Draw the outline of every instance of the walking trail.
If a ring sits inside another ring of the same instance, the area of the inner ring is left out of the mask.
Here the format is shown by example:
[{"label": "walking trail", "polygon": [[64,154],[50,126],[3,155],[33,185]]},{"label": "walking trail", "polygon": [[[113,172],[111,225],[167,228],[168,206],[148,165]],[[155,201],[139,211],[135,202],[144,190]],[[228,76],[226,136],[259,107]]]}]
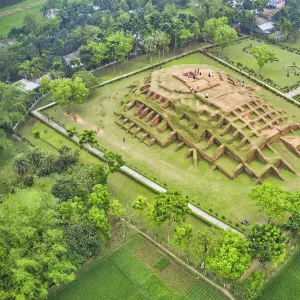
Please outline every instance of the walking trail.
[{"label": "walking trail", "polygon": [[[141,174],[132,169],[125,165],[120,168],[124,173],[136,179],[140,182],[143,182],[143,184],[158,192],[163,193],[167,192],[167,190],[161,186],[154,182],[150,180]],[[189,207],[193,213],[197,215],[218,227],[225,230],[231,230],[243,236],[243,234],[221,221],[217,219],[190,203],[189,202]],[[49,104],[32,111],[32,114],[39,119],[46,123],[57,131],[64,135],[68,135],[66,129],[54,122],[50,119],[43,115],[40,111],[44,110],[57,104],[55,101]],[[96,148],[86,144],[85,148],[100,158],[104,158],[104,152]],[[77,136],[73,136],[71,139],[75,141],[78,145],[79,139]]]},{"label": "walking trail", "polygon": [[297,88],[285,94],[287,97],[292,97],[296,95],[300,94],[300,87]]}]

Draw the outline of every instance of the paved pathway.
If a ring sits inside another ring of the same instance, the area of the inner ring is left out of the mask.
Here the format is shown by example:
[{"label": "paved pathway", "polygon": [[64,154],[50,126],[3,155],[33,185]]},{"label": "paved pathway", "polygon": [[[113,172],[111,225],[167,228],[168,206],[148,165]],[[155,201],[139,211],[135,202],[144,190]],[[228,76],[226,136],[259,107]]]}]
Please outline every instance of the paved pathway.
[{"label": "paved pathway", "polygon": [[[121,167],[121,168],[124,173],[136,179],[152,189],[158,191],[156,192],[161,192],[165,193],[167,190],[134,170],[125,165]],[[242,235],[243,234],[229,226],[223,222],[217,219],[200,209],[190,203],[188,204],[193,213],[198,215],[202,218],[222,229],[227,230],[232,230]],[[66,129],[54,122],[50,119],[40,113],[40,111],[53,106],[56,105],[56,101],[32,111],[32,114],[39,119],[43,121],[56,130],[64,135],[68,135]],[[104,152],[94,147],[87,145],[85,148],[99,157],[103,159]],[[77,136],[73,136],[71,139],[78,143],[79,139]]]},{"label": "paved pathway", "polygon": [[285,94],[287,97],[292,97],[296,95],[300,94],[300,87],[297,88]]}]

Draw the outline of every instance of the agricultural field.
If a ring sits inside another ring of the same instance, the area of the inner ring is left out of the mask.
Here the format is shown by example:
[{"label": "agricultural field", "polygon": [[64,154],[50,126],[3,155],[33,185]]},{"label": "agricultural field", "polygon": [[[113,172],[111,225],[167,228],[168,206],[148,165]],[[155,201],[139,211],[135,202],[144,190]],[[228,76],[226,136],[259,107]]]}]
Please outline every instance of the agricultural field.
[{"label": "agricultural field", "polygon": [[[262,75],[274,81],[279,87],[283,87],[287,85],[294,84],[299,81],[300,81],[300,77],[292,75],[287,78],[287,73],[284,69],[285,67],[293,65],[294,61],[300,68],[300,55],[295,53],[290,52],[282,49],[274,45],[267,44],[267,47],[275,51],[279,61],[277,61],[270,63],[263,67],[261,74]],[[252,50],[248,48],[247,52],[243,51],[244,48],[250,46],[251,43],[253,47],[260,47],[264,44],[256,40],[246,40],[239,43],[235,44],[228,47],[224,49],[223,56],[228,57],[230,60],[241,63],[245,66],[254,70],[258,73],[259,72],[259,68],[255,59],[250,52]],[[219,53],[221,56],[221,51],[219,48]]]},{"label": "agricultural field", "polygon": [[99,261],[97,261],[84,273],[69,285],[48,299],[52,300],[83,299],[89,300],[98,299],[115,300],[122,299],[126,300],[139,299],[144,300],[164,299],[197,300],[204,299],[209,300],[226,299],[226,297],[211,286],[203,281],[194,274],[184,268],[168,257],[155,246],[139,234],[135,234],[121,247],[111,253]]},{"label": "agricultural field", "polygon": [[269,300],[276,300],[278,299],[283,300],[287,299],[288,300],[299,300],[300,290],[299,278],[300,274],[300,266],[299,262],[300,256],[300,252],[298,251],[290,262],[281,270],[280,270],[279,274],[268,283],[267,283],[262,292],[262,294],[259,299],[260,300],[268,299]]},{"label": "agricultural field", "polygon": [[[114,113],[118,110],[130,92],[129,86],[136,84],[141,80],[149,77],[150,72],[144,72],[96,89],[85,104],[72,106],[70,114],[66,114],[64,108],[57,106],[44,111],[50,118],[65,125],[75,125],[79,132],[85,129],[94,129],[98,126],[100,130],[96,137],[100,147],[121,154],[129,166],[133,166],[144,175],[157,181],[162,184],[166,184],[168,188],[176,188],[182,190],[192,203],[206,210],[210,209],[214,213],[225,216],[229,223],[239,223],[246,218],[252,222],[262,222],[266,220],[262,214],[258,213],[255,205],[248,196],[250,190],[255,186],[256,182],[252,177],[243,172],[233,179],[228,178],[220,171],[212,168],[211,164],[205,160],[200,160],[197,167],[193,166],[192,158],[185,158],[187,148],[183,147],[180,151],[174,152],[179,143],[174,143],[165,148],[160,147],[157,143],[150,147],[141,142],[116,124],[117,119]],[[287,114],[292,115],[292,120],[296,121],[300,119],[300,114],[293,105],[256,85],[238,74],[200,53],[197,53],[168,63],[163,67],[192,64],[195,68],[199,65],[208,65],[212,68],[216,68],[240,81],[245,80],[245,85],[250,85],[254,95],[264,99],[278,110],[285,110]],[[287,180],[283,181],[273,176],[267,177],[267,181],[277,183],[288,189],[297,189],[299,184],[299,178],[287,171],[284,175]],[[275,146],[285,160],[299,171],[300,160],[287,149],[275,143]],[[225,167],[232,168],[231,164],[224,160]],[[261,168],[253,162],[253,169]],[[73,120],[76,115],[76,124]]]}]

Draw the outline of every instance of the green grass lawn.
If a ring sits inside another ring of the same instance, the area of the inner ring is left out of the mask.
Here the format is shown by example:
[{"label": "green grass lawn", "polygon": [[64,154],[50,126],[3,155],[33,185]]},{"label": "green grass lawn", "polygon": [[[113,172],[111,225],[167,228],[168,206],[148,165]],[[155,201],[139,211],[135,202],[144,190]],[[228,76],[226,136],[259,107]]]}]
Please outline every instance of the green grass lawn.
[{"label": "green grass lawn", "polygon": [[261,296],[257,299],[262,300],[268,299],[269,300],[298,300],[300,293],[300,266],[299,262],[300,258],[300,252],[298,251],[291,261],[280,271],[278,275],[269,282],[264,288]]},{"label": "green grass lawn", "polygon": [[221,294],[208,284],[202,281],[183,267],[179,265],[170,259],[170,263],[161,271],[157,270],[153,265],[162,258],[169,259],[166,255],[151,243],[139,234],[135,234],[128,239],[122,247],[114,251],[103,259],[95,262],[90,266],[86,272],[81,275],[73,282],[61,290],[50,298],[52,300],[75,300],[79,299],[92,300],[96,299],[115,300],[131,300],[135,299],[144,300],[166,299],[179,300],[200,300],[204,299],[208,300],[227,299]]},{"label": "green grass lawn", "polygon": [[24,1],[23,1],[17,4],[3,8],[0,9],[0,13],[7,11],[11,11],[19,8],[23,8],[29,5],[35,5],[36,3],[45,2],[45,0],[26,0]]},{"label": "green grass lawn", "polygon": [[[195,204],[207,210],[210,208],[221,216],[223,215],[234,223],[247,219],[253,222],[261,222],[266,220],[263,214],[257,212],[256,204],[248,197],[250,191],[255,185],[254,181],[244,173],[240,174],[236,179],[231,180],[217,170],[213,171],[210,164],[202,160],[197,168],[193,167],[191,160],[184,157],[186,153],[184,149],[178,152],[174,152],[176,145],[172,144],[164,149],[157,145],[150,147],[140,143],[137,139],[128,134],[115,123],[116,118],[112,112],[119,107],[120,103],[128,91],[126,87],[134,82],[147,76],[150,72],[144,72],[95,90],[89,99],[86,105],[73,105],[71,114],[67,115],[64,108],[56,106],[47,110],[47,114],[66,125],[75,125],[78,131],[88,128],[95,129],[97,125],[101,129],[97,136],[100,147],[121,154],[128,164],[136,167],[141,173],[150,178],[155,178],[158,182],[167,184],[168,188],[180,189]],[[170,62],[166,66],[186,64],[207,64],[221,69],[241,80],[246,80],[246,84],[249,84],[248,80],[229,69],[222,66],[213,60],[199,53]],[[289,113],[295,115],[295,119],[300,120],[300,111],[291,104],[271,93],[251,83],[253,87],[257,88],[256,94],[263,97],[277,108],[284,109]],[[295,189],[299,183],[298,177],[292,175],[285,182],[271,177],[267,180],[279,184],[285,188]],[[292,164],[300,165],[300,160],[296,157]],[[73,119],[74,114],[77,118],[76,125]],[[125,143],[122,142],[125,136]]]},{"label": "green grass lawn", "polygon": [[300,39],[299,39],[295,41],[290,41],[280,42],[281,45],[290,46],[288,47],[294,48],[300,50]]},{"label": "green grass lawn", "polygon": [[[137,216],[131,205],[133,201],[137,196],[141,195],[147,198],[150,203],[152,203],[156,194],[151,191],[147,188],[122,173],[114,173],[108,177],[108,188],[111,194],[123,204],[126,209],[128,216],[132,218],[151,234],[156,233],[156,230],[151,227],[149,222],[144,218],[142,219]],[[69,147],[73,150],[78,149],[77,145],[65,137],[61,135],[43,123],[38,121],[33,118],[29,118],[25,124],[20,128],[19,133],[26,137],[29,141],[37,147],[56,153],[58,149],[62,147],[63,145]],[[91,154],[87,154],[86,151],[80,151],[80,163],[87,164],[85,163],[94,164],[100,164],[103,162]],[[201,229],[208,225],[196,218],[192,216],[189,216],[186,222],[193,225],[197,229]],[[167,240],[167,226],[162,226],[158,232],[157,236],[159,240]],[[36,129],[40,131],[40,139],[33,138],[32,131]],[[12,174],[14,173],[11,167],[8,171]],[[174,224],[172,230],[176,229]]]},{"label": "green grass lawn", "polygon": [[12,28],[18,28],[22,27],[23,23],[23,18],[24,18],[26,14],[31,13],[35,15],[38,21],[42,21],[44,18],[40,11],[43,6],[43,4],[39,4],[39,5],[34,6],[29,9],[17,12],[13,14],[0,19],[0,39],[8,38],[7,37],[7,36],[9,32]]},{"label": "green grass lawn", "polygon": [[[281,87],[288,85],[293,84],[300,80],[300,77],[292,75],[288,78],[284,67],[288,66],[293,65],[294,62],[300,66],[300,55],[281,49],[275,45],[266,44],[266,46],[271,49],[275,51],[280,61],[267,64],[263,68],[261,74],[266,77],[272,79],[275,83]],[[224,49],[223,55],[236,62],[239,62],[248,67],[253,69],[257,72],[260,71],[256,61],[252,55],[243,51],[243,48],[248,46],[251,44],[255,47],[260,47],[264,44],[255,40],[247,40],[242,42],[228,47]],[[221,53],[220,49],[218,53]]]}]

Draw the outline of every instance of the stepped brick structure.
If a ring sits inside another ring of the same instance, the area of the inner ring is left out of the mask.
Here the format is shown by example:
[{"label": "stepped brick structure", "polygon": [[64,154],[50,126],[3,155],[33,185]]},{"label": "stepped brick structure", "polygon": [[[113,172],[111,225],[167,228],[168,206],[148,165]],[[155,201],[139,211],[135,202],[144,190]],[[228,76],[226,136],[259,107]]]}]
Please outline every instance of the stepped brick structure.
[{"label": "stepped brick structure", "polygon": [[225,73],[211,67],[201,65],[198,71],[198,66],[176,66],[153,72],[149,77],[135,85],[130,86],[131,91],[122,102],[121,110],[114,112],[118,117],[116,123],[148,146],[156,144],[164,148],[173,143],[178,144],[174,151],[180,151],[186,146],[190,148],[185,157],[192,159],[193,165],[197,167],[198,162],[203,159],[212,164],[213,169],[217,169],[232,179],[244,172],[255,178],[260,182],[268,175],[276,176],[284,180],[281,170],[283,169],[297,175],[291,164],[284,160],[281,154],[272,147],[272,143],[279,140],[293,155],[300,156],[300,125],[290,116],[285,111],[277,109],[263,99],[256,96],[252,88]]}]

